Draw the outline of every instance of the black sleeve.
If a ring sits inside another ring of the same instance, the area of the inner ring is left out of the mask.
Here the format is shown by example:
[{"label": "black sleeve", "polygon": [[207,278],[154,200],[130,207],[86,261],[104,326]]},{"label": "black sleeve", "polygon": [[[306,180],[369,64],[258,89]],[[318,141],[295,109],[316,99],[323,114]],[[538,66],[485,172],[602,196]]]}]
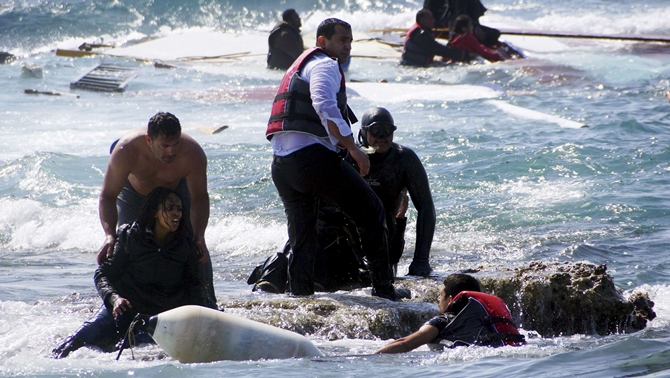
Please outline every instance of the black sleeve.
[{"label": "black sleeve", "polygon": [[423,325],[429,325],[437,328],[440,333],[446,328],[453,319],[455,317],[451,314],[446,313],[437,316],[431,319]]},{"label": "black sleeve", "polygon": [[432,54],[460,61],[466,60],[466,55],[464,51],[452,48],[442,44],[435,40],[430,31],[421,29],[411,35],[412,40],[419,48]]},{"label": "black sleeve", "polygon": [[414,255],[414,260],[427,260],[429,256],[435,229],[436,219],[435,209],[426,172],[418,156],[409,148],[404,151],[410,155],[406,159],[407,188],[411,199],[418,213],[416,228],[416,241]]},{"label": "black sleeve", "polygon": [[129,262],[129,255],[126,250],[130,225],[124,225],[119,230],[117,234],[117,239],[114,247],[114,251],[112,257],[106,259],[96,270],[94,274],[94,280],[97,290],[105,305],[109,310],[113,309],[114,303],[119,297],[116,289],[113,284],[127,269]]}]

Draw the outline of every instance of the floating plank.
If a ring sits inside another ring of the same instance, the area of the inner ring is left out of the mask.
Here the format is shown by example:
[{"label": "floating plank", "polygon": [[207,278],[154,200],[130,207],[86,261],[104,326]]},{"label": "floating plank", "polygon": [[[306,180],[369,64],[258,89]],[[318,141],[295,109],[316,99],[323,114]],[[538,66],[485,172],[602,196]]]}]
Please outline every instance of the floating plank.
[{"label": "floating plank", "polygon": [[84,75],[76,81],[70,84],[70,88],[74,88],[112,92],[120,92],[124,91],[127,84],[130,80],[136,76],[136,72],[135,68],[121,66],[108,64],[101,64]]},{"label": "floating plank", "polygon": [[593,34],[588,34],[572,32],[559,32],[536,30],[525,30],[503,29],[499,29],[502,35],[508,35],[530,36],[543,37],[565,38],[582,39],[590,39],[613,40],[645,42],[649,42],[670,43],[670,36],[658,35],[615,35]]},{"label": "floating plank", "polygon": [[386,103],[396,103],[410,101],[437,101],[441,102],[496,98],[502,96],[505,91],[500,87],[494,87],[479,85],[471,85],[465,84],[455,85],[416,84],[406,83],[383,83],[361,82],[352,82],[347,84],[347,93],[351,96],[359,96],[371,101],[381,104]]},{"label": "floating plank", "polygon": [[553,115],[510,104],[501,100],[489,100],[487,102],[495,106],[508,114],[522,118],[547,122],[556,123],[562,128],[588,128],[588,126],[579,122],[570,120]]}]

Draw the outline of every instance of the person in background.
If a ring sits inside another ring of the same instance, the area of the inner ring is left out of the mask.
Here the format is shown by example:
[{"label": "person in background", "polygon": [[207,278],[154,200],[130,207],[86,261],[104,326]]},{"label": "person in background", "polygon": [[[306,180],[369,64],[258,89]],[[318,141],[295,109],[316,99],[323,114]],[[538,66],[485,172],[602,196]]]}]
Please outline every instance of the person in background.
[{"label": "person in background", "polygon": [[458,61],[468,61],[468,52],[455,49],[437,42],[432,31],[435,25],[435,18],[429,9],[422,9],[416,13],[416,22],[409,30],[405,38],[401,62],[401,65],[416,66],[422,67],[432,64],[436,55],[441,56],[449,60]]},{"label": "person in background", "polygon": [[478,55],[490,62],[495,62],[505,60],[505,59],[500,53],[491,50],[480,43],[473,33],[474,27],[469,16],[465,15],[459,15],[454,22],[449,44],[450,46],[456,49],[467,51],[473,55]]},{"label": "person in background", "polygon": [[132,224],[136,219],[146,195],[159,186],[171,188],[178,192],[183,202],[184,222],[190,231],[200,255],[200,259],[211,303],[215,303],[216,299],[214,291],[212,266],[204,236],[209,218],[209,196],[207,190],[207,158],[201,146],[190,136],[182,134],[180,122],[172,113],[159,112],[150,119],[146,130],[133,130],[127,133],[112,146],[111,156],[104,177],[99,200],[99,216],[106,238],[97,255],[97,264],[102,264],[105,258],[111,256],[117,235],[117,228],[124,224]]},{"label": "person in background", "polygon": [[482,293],[480,285],[476,278],[466,274],[452,274],[445,279],[438,298],[439,315],[431,319],[417,331],[408,336],[392,341],[374,353],[402,353],[407,352],[427,344],[440,349],[444,346],[450,347],[474,345],[482,345],[495,347],[508,345],[517,346],[525,344],[525,340],[514,324],[510,313],[504,302],[498,297],[488,294]]},{"label": "person in background", "polygon": [[[369,157],[355,144],[350,125],[357,121],[346,102],[345,77],[340,66],[350,55],[353,37],[350,24],[335,18],[323,20],[317,29],[317,46],[303,53],[285,73],[274,101],[265,136],[271,141],[273,150],[272,177],[287,214],[289,243],[293,252],[289,270],[289,292],[297,297],[314,294],[314,265],[318,243],[317,230],[317,200],[323,198],[341,209],[364,231],[361,236],[362,244],[370,266],[372,281],[372,295],[398,301],[410,295],[409,291],[396,289],[393,285],[393,277],[388,258],[387,230],[383,205],[362,176],[367,175],[370,167]],[[359,165],[359,173],[337,153],[346,150]]]},{"label": "person in background", "polygon": [[268,40],[269,50],[267,56],[267,64],[268,68],[284,70],[288,69],[298,56],[302,54],[304,50],[303,40],[300,32],[301,20],[297,12],[293,9],[286,9],[282,15],[282,20],[274,27],[269,36]]},{"label": "person in background", "polygon": [[149,193],[143,204],[137,220],[132,225],[126,224],[119,229],[112,256],[104,261],[97,269],[94,276],[95,284],[103,304],[93,320],[87,322],[73,335],[69,337],[52,352],[54,358],[65,358],[72,352],[84,346],[94,347],[106,350],[113,350],[115,345],[124,338],[133,319],[138,313],[153,315],[184,305],[198,305],[217,308],[209,303],[195,245],[183,218],[183,203],[177,192],[166,187],[157,187]]},{"label": "person in background", "polygon": [[456,18],[462,15],[466,15],[469,16],[473,24],[473,33],[480,43],[490,48],[497,48],[499,44],[499,38],[501,34],[499,30],[482,25],[479,21],[479,18],[483,16],[488,9],[478,0],[448,0],[448,8],[446,14],[446,25],[450,30],[454,30],[454,25]]},{"label": "person in background", "polygon": [[448,20],[446,19],[448,10],[448,0],[424,0],[423,9],[428,9],[434,17],[435,21],[435,28],[447,28],[448,24]]}]

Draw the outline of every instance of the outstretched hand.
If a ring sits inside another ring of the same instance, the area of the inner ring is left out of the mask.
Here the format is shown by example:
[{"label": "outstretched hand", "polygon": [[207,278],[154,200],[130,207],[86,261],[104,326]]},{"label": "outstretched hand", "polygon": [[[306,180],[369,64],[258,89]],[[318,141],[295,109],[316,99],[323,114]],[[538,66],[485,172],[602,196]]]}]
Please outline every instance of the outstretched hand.
[{"label": "outstretched hand", "polygon": [[116,239],[110,235],[106,237],[104,244],[101,247],[97,255],[97,262],[100,266],[104,262],[105,258],[112,256]]}]

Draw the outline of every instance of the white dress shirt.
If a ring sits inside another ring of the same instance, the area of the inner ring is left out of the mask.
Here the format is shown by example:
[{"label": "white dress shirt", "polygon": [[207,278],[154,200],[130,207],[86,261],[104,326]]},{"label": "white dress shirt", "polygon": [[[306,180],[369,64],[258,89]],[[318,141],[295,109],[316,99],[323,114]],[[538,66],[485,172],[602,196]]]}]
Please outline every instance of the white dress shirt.
[{"label": "white dress shirt", "polygon": [[337,105],[337,94],[340,90],[342,77],[337,61],[323,54],[318,54],[310,59],[304,66],[300,75],[310,86],[310,94],[313,106],[328,136],[327,138],[321,138],[309,133],[294,131],[282,131],[274,134],[271,140],[274,156],[285,156],[310,145],[318,143],[333,151],[337,151],[339,141],[330,134],[327,124],[328,119],[336,124],[341,135],[346,137],[352,134],[352,130],[344,119]]}]

